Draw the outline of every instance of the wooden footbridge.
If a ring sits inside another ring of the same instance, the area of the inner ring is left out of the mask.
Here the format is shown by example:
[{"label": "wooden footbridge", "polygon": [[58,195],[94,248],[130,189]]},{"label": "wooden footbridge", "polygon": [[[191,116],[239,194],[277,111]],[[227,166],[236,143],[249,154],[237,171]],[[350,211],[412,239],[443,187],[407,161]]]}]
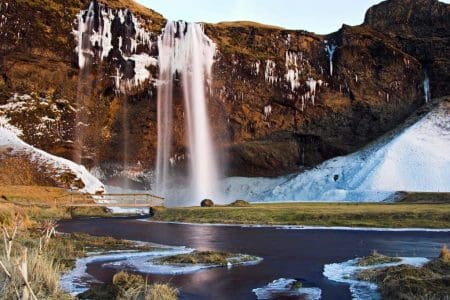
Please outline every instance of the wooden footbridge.
[{"label": "wooden footbridge", "polygon": [[71,193],[54,199],[57,206],[74,207],[110,207],[133,208],[147,208],[160,206],[164,206],[164,198],[149,194],[103,194],[99,195],[89,194]]}]

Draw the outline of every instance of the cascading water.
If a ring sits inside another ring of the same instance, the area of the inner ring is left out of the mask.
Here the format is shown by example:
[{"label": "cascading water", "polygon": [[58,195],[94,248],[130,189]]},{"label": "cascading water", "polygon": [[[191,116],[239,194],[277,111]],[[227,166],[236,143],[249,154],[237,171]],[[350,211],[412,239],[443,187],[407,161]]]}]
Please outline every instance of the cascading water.
[{"label": "cascading water", "polygon": [[423,84],[424,90],[425,100],[427,104],[430,101],[431,97],[430,86],[430,82],[429,78],[428,73],[426,70],[424,73],[425,76]]},{"label": "cascading water", "polygon": [[160,82],[158,93],[158,145],[156,169],[156,189],[162,196],[167,196],[170,177],[170,160],[172,148],[173,80],[180,77],[183,91],[186,125],[186,132],[189,152],[190,182],[190,191],[193,200],[197,201],[207,198],[213,198],[218,196],[218,168],[211,136],[207,110],[207,88],[211,81],[211,71],[214,60],[214,56],[216,49],[214,44],[205,34],[201,24],[181,22],[168,22],[159,40],[159,52]]},{"label": "cascading water", "polygon": [[92,62],[94,56],[92,51],[91,42],[91,33],[93,32],[95,25],[95,14],[98,13],[98,8],[93,1],[91,2],[87,11],[80,12],[77,18],[78,25],[77,36],[78,45],[76,50],[78,54],[79,74],[79,78],[77,88],[77,106],[75,134],[75,150],[73,160],[79,164],[82,163],[84,139],[84,130],[87,123],[87,113],[85,110],[85,105],[92,91],[92,82],[88,79]]},{"label": "cascading water", "polygon": [[326,43],[325,50],[327,53],[329,58],[330,70],[330,76],[334,75],[333,74],[333,59],[335,51],[337,47],[336,45],[331,44],[327,44]]}]

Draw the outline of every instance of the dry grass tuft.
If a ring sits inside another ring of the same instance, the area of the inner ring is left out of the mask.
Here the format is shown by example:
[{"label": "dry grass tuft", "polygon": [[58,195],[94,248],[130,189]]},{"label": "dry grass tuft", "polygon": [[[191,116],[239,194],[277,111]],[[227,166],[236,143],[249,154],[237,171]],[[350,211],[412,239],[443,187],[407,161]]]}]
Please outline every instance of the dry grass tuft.
[{"label": "dry grass tuft", "polygon": [[114,275],[113,280],[113,284],[117,291],[116,299],[139,299],[145,290],[145,282],[142,276],[131,274],[123,271]]},{"label": "dry grass tuft", "polygon": [[22,221],[19,215],[16,215],[13,226],[2,225],[3,243],[0,247],[2,253],[0,256],[0,299],[16,299],[20,298],[25,299],[70,299],[70,296],[61,291],[59,285],[59,275],[62,270],[57,258],[52,250],[48,245],[48,241],[54,234],[54,222],[48,222],[43,224],[42,237],[38,237],[30,238],[26,232],[20,231]]},{"label": "dry grass tuft", "polygon": [[175,288],[167,284],[156,283],[149,286],[145,296],[145,300],[174,300],[178,299],[178,295],[179,293],[178,289]]},{"label": "dry grass tuft", "polygon": [[112,284],[108,285],[103,285],[92,288],[81,296],[92,300],[101,299],[132,300],[174,300],[178,299],[178,290],[168,284],[159,283],[147,284],[146,280],[141,276],[127,273],[122,271],[114,275]]},{"label": "dry grass tuft", "polygon": [[445,245],[441,248],[439,258],[444,262],[449,263],[450,261],[450,251],[446,245]]}]

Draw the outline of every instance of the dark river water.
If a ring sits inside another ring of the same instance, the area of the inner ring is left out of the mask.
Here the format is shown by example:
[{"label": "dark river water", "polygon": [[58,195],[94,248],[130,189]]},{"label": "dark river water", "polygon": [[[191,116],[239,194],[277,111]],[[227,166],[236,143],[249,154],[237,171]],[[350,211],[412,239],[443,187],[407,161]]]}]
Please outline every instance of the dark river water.
[{"label": "dark river water", "polygon": [[[260,264],[252,266],[242,266],[229,269],[224,268],[210,269],[186,275],[166,276],[149,276],[150,281],[169,281],[181,290],[181,299],[255,299],[252,289],[261,287],[278,278],[292,278],[302,280],[305,286],[314,286],[322,289],[322,299],[351,299],[348,285],[332,282],[322,275],[324,264],[346,261],[353,258],[367,255],[376,250],[387,255],[433,257],[437,256],[442,245],[450,243],[450,232],[406,232],[334,230],[294,230],[260,227],[219,226],[170,224],[146,222],[134,219],[81,219],[61,222],[58,229],[63,232],[82,232],[94,235],[105,236],[157,243],[174,246],[185,246],[201,250],[217,250],[250,254],[264,258]],[[110,281],[115,270],[102,268],[100,264],[90,264],[87,272],[104,282]]]}]

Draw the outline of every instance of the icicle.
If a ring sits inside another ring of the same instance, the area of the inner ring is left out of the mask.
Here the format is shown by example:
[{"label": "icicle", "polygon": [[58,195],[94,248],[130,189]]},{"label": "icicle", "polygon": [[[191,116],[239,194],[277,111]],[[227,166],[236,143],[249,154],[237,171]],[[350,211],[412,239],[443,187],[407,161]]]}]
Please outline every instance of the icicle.
[{"label": "icicle", "polygon": [[266,62],[265,76],[265,80],[272,84],[272,85],[277,82],[277,78],[275,74],[276,68],[276,64],[274,61],[268,60]]},{"label": "icicle", "polygon": [[264,112],[265,120],[267,120],[270,116],[272,112],[272,108],[271,105],[266,106],[264,108]]}]

